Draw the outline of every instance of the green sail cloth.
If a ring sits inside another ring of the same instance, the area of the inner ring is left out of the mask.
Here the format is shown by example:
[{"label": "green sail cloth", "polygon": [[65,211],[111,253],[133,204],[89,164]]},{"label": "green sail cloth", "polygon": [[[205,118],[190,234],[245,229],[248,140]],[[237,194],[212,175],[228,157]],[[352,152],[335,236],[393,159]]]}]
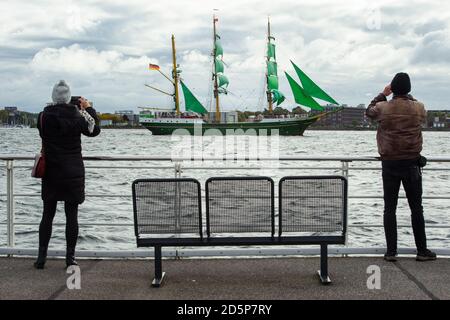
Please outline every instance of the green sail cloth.
[{"label": "green sail cloth", "polygon": [[223,73],[224,71],[224,64],[221,60],[217,59],[215,59],[215,68],[217,73]]},{"label": "green sail cloth", "polygon": [[305,91],[289,74],[285,72],[287,78],[291,87],[296,102],[301,105],[308,107],[314,110],[316,110],[323,111],[324,109],[309,95]]},{"label": "green sail cloth", "polygon": [[267,71],[269,76],[277,76],[277,63],[273,61],[268,61],[267,64]]},{"label": "green sail cloth", "polygon": [[223,61],[218,58],[219,56],[223,56],[223,49],[220,40],[220,36],[216,34],[215,45],[215,74],[217,75],[218,87],[218,93],[226,94],[227,92],[226,88],[229,84],[229,80],[226,76],[222,74],[224,71],[224,65]]},{"label": "green sail cloth", "polygon": [[184,96],[185,104],[186,111],[190,111],[195,112],[201,114],[207,114],[208,112],[199,101],[186,86],[182,81],[180,81]]},{"label": "green sail cloth", "polygon": [[282,93],[278,90],[272,90],[272,101],[277,103],[277,107],[285,101],[285,97],[283,93]]},{"label": "green sail cloth", "polygon": [[277,90],[279,89],[279,85],[278,78],[277,76],[268,76],[268,80],[267,78],[268,84],[268,89],[271,90]]},{"label": "green sail cloth", "polygon": [[219,81],[218,85],[219,87],[228,86],[229,82],[228,78],[225,76],[221,74],[219,74],[218,77],[218,83]]},{"label": "green sail cloth", "polygon": [[215,55],[216,57],[221,56],[223,56],[224,50],[223,52],[223,48],[221,44],[220,40],[216,40],[215,43]]},{"label": "green sail cloth", "polygon": [[270,58],[274,58],[272,59],[276,60],[275,45],[276,44],[269,43],[268,45],[268,49],[267,56]]},{"label": "green sail cloth", "polygon": [[339,103],[337,102],[324,91],[309,78],[302,70],[291,61],[292,65],[293,65],[296,72],[301,81],[302,84],[305,91],[311,96],[330,103],[337,105],[339,105]]}]

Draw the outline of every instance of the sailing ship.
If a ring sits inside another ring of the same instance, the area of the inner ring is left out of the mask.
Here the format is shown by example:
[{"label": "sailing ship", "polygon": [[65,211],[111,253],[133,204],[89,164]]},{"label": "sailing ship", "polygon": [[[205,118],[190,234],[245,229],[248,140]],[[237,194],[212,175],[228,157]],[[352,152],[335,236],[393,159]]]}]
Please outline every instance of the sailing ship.
[{"label": "sailing ship", "polygon": [[[301,82],[301,86],[291,75],[285,72],[289,84],[296,103],[322,113],[307,117],[277,117],[273,115],[274,105],[279,106],[287,99],[279,88],[278,66],[276,59],[276,50],[275,39],[271,33],[270,19],[268,20],[267,47],[265,83],[269,116],[258,115],[258,117],[239,121],[238,112],[221,112],[220,101],[222,95],[228,93],[229,81],[225,74],[224,52],[220,36],[217,32],[217,25],[218,19],[214,14],[213,19],[213,53],[212,78],[215,107],[215,112],[209,112],[197,98],[180,77],[181,72],[176,60],[175,38],[172,34],[172,55],[173,65],[171,78],[161,72],[159,66],[150,64],[150,69],[159,71],[163,76],[171,82],[174,88],[173,93],[168,93],[152,86],[146,85],[152,89],[173,97],[174,103],[174,110],[165,110],[149,108],[144,108],[140,113],[140,124],[150,130],[153,135],[169,135],[178,130],[191,134],[204,134],[207,130],[209,134],[263,134],[267,135],[276,134],[290,136],[301,136],[309,126],[328,114],[340,111],[339,104],[299,68],[295,63],[291,61],[295,71]],[[336,109],[330,112],[323,112],[324,109],[314,98],[336,105]],[[186,112],[182,113],[180,109],[179,83],[183,93]]]}]

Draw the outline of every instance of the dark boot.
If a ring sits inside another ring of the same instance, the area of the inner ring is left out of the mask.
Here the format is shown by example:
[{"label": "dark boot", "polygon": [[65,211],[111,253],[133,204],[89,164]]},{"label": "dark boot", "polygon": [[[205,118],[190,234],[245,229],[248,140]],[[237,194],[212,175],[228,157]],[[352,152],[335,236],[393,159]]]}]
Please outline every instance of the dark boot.
[{"label": "dark boot", "polygon": [[384,256],[384,260],[388,261],[389,262],[396,262],[397,260],[397,253],[395,252],[389,252],[388,250]]},{"label": "dark boot", "polygon": [[68,267],[72,265],[78,265],[78,264],[75,259],[75,248],[73,247],[69,247],[67,248],[66,257],[66,266]]},{"label": "dark boot", "polygon": [[43,269],[46,262],[47,252],[47,247],[39,247],[38,253],[38,257],[35,263],[34,262],[34,267],[37,269]]},{"label": "dark boot", "polygon": [[416,260],[419,261],[432,261],[437,259],[437,254],[427,249],[426,250],[420,251],[417,254]]}]

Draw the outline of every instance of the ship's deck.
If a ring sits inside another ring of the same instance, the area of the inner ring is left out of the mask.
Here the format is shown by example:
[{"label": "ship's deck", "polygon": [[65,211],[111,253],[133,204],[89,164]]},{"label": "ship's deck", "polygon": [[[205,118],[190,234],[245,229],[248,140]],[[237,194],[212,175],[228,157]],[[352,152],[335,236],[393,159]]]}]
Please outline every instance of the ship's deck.
[{"label": "ship's deck", "polygon": [[[318,258],[270,258],[248,259],[203,259],[163,260],[163,266],[167,274],[166,282],[162,288],[157,289],[150,286],[153,273],[153,265],[151,260],[79,260],[81,271],[81,290],[69,290],[65,284],[69,275],[65,273],[64,260],[58,259],[48,260],[45,270],[35,270],[32,265],[33,260],[29,258],[5,258],[0,258],[0,300],[7,299],[200,299],[283,299],[288,300],[297,299],[450,299],[450,259],[441,258],[436,261],[423,263],[417,262],[412,258],[402,257],[395,263],[387,263],[380,257],[372,257],[330,258],[330,273],[333,283],[328,286],[321,285],[314,273],[319,264]],[[381,290],[370,290],[367,286],[367,268],[372,265],[380,266],[381,273]]]}]

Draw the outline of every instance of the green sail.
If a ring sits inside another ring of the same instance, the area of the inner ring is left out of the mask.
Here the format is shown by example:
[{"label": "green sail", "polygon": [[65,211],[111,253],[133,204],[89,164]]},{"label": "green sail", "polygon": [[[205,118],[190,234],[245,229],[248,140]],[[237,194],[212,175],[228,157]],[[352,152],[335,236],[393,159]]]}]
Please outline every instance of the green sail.
[{"label": "green sail", "polygon": [[275,37],[269,37],[269,41],[267,47],[267,89],[269,93],[270,91],[271,97],[271,101],[278,106],[285,101],[285,96],[278,90],[279,86],[278,71],[276,59],[276,49],[275,44],[270,41],[275,40]]},{"label": "green sail", "polygon": [[272,101],[275,102],[276,102],[277,106],[278,106],[285,101],[285,97],[283,93],[278,90],[275,89],[271,91],[272,93]]},{"label": "green sail", "polygon": [[204,114],[208,113],[207,111],[199,101],[186,86],[182,81],[180,81],[184,96],[185,104],[186,111],[190,111],[195,112],[200,114]]},{"label": "green sail", "polygon": [[296,102],[301,105],[308,107],[314,110],[316,110],[323,111],[324,109],[309,95],[305,91],[289,74],[285,72],[287,78],[291,87]]},{"label": "green sail", "polygon": [[[217,39],[216,38],[215,45],[215,55],[216,57],[224,55],[223,54],[223,48],[221,44],[221,41]],[[220,40],[220,37],[219,38]]]},{"label": "green sail", "polygon": [[229,82],[228,78],[224,75],[223,75],[225,67],[224,68],[223,55],[223,47],[222,47],[220,39],[221,39],[219,35],[216,35],[215,38],[215,51],[214,49],[215,57],[214,65],[215,71],[214,69],[214,74],[217,78],[217,84],[218,88],[217,92],[220,94],[227,94],[227,88],[229,84]]},{"label": "green sail", "polygon": [[219,87],[228,86],[229,82],[228,78],[222,74],[219,74],[218,77],[218,81],[219,81],[218,85]]},{"label": "green sail", "polygon": [[337,102],[324,91],[309,78],[302,70],[291,61],[292,64],[297,74],[300,79],[304,89],[307,93],[311,96],[330,103],[337,105],[339,105],[339,103]]},{"label": "green sail", "polygon": [[215,59],[215,64],[216,72],[219,73],[223,73],[224,71],[224,64],[221,60],[217,59]]},{"label": "green sail", "polygon": [[277,76],[277,63],[274,61],[268,61],[267,64],[267,71],[269,76]]},{"label": "green sail", "polygon": [[277,90],[279,89],[279,85],[278,78],[277,76],[268,76],[268,80],[267,78],[268,83],[268,87],[270,91],[273,90]]},{"label": "green sail", "polygon": [[276,60],[276,57],[275,44],[269,43],[268,45],[268,49],[267,56],[270,58],[274,58],[272,59]]}]

